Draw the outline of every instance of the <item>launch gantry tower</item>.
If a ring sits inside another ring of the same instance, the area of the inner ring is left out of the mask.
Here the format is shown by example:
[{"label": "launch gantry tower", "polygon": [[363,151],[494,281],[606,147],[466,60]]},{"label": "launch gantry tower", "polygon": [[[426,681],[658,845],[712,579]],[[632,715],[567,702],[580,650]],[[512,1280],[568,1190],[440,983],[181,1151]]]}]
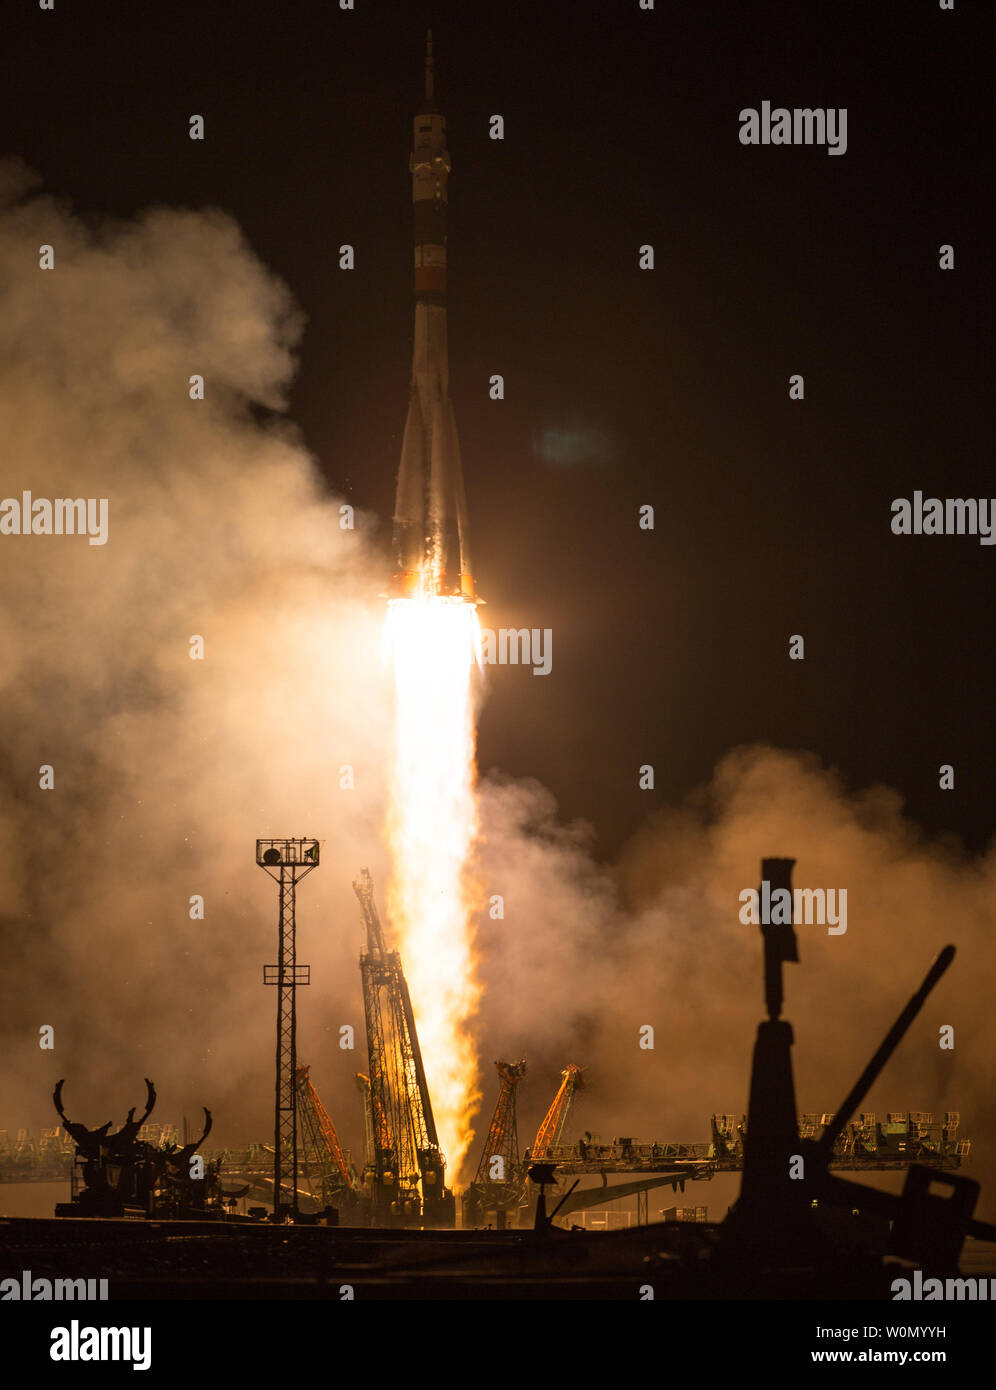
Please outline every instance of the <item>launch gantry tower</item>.
[{"label": "launch gantry tower", "polygon": [[500,1078],[500,1088],[489,1130],[475,1177],[468,1190],[465,1223],[476,1226],[492,1209],[496,1214],[498,1227],[504,1227],[508,1211],[519,1206],[524,1186],[519,1156],[516,1113],[517,1088],[526,1071],[525,1060],[514,1063],[498,1060],[495,1065]]},{"label": "launch gantry tower", "polygon": [[408,988],[398,950],[388,950],[374,901],[372,877],[364,868],[352,886],[360,903],[366,938],[360,961],[369,1062],[369,1133],[372,1138],[372,1163],[368,1162],[366,1176],[371,1185],[372,1224],[453,1225],[455,1210],[453,1195],[445,1188],[445,1160],[439,1144]]}]

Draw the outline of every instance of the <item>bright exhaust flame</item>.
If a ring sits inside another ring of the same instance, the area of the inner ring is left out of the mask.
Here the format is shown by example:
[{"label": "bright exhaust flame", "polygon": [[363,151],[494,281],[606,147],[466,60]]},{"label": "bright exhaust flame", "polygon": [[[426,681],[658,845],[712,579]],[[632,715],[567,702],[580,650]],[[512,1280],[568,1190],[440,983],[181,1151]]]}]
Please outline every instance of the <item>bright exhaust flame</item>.
[{"label": "bright exhaust flame", "polygon": [[449,1185],[457,1178],[473,1136],[471,1119],[479,1101],[477,1050],[467,1027],[480,998],[473,935],[474,904],[469,865],[477,835],[473,670],[480,662],[480,630],[475,606],[458,599],[430,596],[390,601],[384,634],[384,654],[394,670],[395,734],[388,827],[392,866],[386,901],[392,932],[400,950],[410,992],[440,1145],[446,1159]]}]

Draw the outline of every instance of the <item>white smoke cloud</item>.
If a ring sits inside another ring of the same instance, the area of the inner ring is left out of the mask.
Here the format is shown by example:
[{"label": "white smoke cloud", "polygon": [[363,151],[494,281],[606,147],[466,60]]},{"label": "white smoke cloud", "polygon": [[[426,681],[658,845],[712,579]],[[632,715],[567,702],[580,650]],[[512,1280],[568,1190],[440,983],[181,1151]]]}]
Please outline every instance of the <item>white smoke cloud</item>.
[{"label": "white smoke cloud", "polygon": [[[303,1028],[302,1051],[326,1048],[342,1022],[359,1023],[355,960],[360,938],[349,879],[377,848],[387,716],[379,653],[380,605],[370,517],[358,516],[356,531],[340,530],[339,508],[291,427],[270,413],[284,404],[303,321],[286,288],[257,261],[234,222],[223,213],[154,209],[129,222],[91,225],[48,196],[12,201],[34,185],[24,166],[7,161],[0,182],[8,206],[0,218],[0,427],[4,440],[3,496],[108,498],[109,543],[92,548],[79,536],[0,537],[3,588],[0,711],[6,755],[0,811],[4,840],[6,1074],[0,1090],[0,1113],[33,1125],[51,1122],[50,1081],[66,1074],[69,1113],[124,1113],[146,1073],[158,1081],[163,1119],[209,1104],[218,1113],[220,1138],[266,1133],[275,999],[261,989],[261,965],[275,953],[276,889],[253,864],[256,836],[316,834],[326,842],[328,860],[300,889],[301,957],[314,965],[310,1028]],[[38,1050],[38,1027],[56,1027],[56,1053]],[[194,893],[205,896],[205,921],[190,920],[187,902]],[[55,247],[55,270],[37,269],[41,244]],[[189,400],[188,377],[205,377],[205,400]],[[42,764],[55,767],[54,790],[38,789]],[[355,769],[355,790],[339,790],[342,765]],[[204,637],[205,660],[189,659],[192,635]]]}]

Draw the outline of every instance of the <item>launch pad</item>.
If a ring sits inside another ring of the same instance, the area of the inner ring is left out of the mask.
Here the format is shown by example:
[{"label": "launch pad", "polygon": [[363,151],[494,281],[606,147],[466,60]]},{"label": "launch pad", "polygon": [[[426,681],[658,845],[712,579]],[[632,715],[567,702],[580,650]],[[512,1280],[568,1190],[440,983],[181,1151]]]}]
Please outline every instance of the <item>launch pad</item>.
[{"label": "launch pad", "polygon": [[[532,1229],[452,1231],[276,1224],[235,1219],[138,1221],[76,1218],[0,1221],[6,1257],[41,1276],[108,1277],[118,1298],[352,1298],[359,1288],[369,1295],[395,1298],[564,1297],[633,1299],[644,1286],[657,1298],[888,1298],[896,1277],[913,1264],[935,1278],[956,1274],[969,1237],[972,1269],[996,1275],[996,1226],[973,1219],[979,1185],[968,1178],[910,1162],[902,1196],[895,1196],[830,1175],[833,1154],[853,1115],[954,956],[949,947],[939,956],[819,1139],[801,1137],[792,1110],[791,1058],[780,1046],[791,1034],[779,1032],[773,1050],[763,1021],[758,1027],[740,1197],[725,1221],[660,1223],[613,1234],[557,1229],[545,1195],[557,1165],[544,1159],[531,1163],[527,1176],[540,1191]],[[485,1150],[510,1153],[515,1124],[510,1101],[525,1066],[500,1063],[501,1093]],[[781,1014],[781,962],[797,956],[790,928],[765,937],[766,996],[771,1012]],[[356,883],[378,969],[369,971],[369,988],[384,989],[381,972],[390,966],[366,877]],[[536,1149],[563,1135],[567,1097],[579,1084],[580,1068],[571,1066],[537,1137]],[[426,1108],[422,1147],[414,1153],[446,1196],[441,1157],[432,1145],[431,1106]],[[389,1127],[375,1146],[376,1165],[397,1164],[396,1149],[384,1154]],[[797,1188],[784,1179],[800,1156],[808,1166]],[[388,1076],[392,1065],[386,1048],[370,1069]],[[381,1212],[391,1187],[385,1171],[375,1200]],[[503,1165],[481,1164],[498,1182],[510,1182]],[[766,861],[763,872],[787,874],[789,861]],[[385,1118],[396,1115],[389,1087],[376,1088],[386,1097]],[[419,1070],[415,1050],[406,1055],[417,1081]],[[77,1129],[77,1144],[86,1144],[94,1132]],[[678,1166],[666,1180],[680,1183]]]}]

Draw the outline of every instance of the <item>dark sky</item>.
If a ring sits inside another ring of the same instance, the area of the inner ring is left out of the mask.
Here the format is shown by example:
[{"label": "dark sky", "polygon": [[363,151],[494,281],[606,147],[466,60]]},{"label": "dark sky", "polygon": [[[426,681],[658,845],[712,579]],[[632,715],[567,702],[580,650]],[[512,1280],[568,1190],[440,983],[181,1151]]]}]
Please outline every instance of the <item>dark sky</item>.
[{"label": "dark sky", "polygon": [[[485,624],[553,629],[553,674],[497,669],[480,727],[480,767],[536,777],[555,791],[565,815],[591,819],[609,855],[653,809],[701,783],[728,747],[757,740],[818,753],[857,787],[881,780],[900,790],[914,819],[980,847],[992,836],[993,549],[970,537],[893,537],[889,504],[917,489],[942,497],[991,496],[991,250],[985,208],[989,7],[960,0],[952,13],[927,0],[785,4],[566,3],[356,3],[247,4],[56,0],[55,12],[7,6],[1,139],[83,214],[126,216],[149,204],[217,205],[235,215],[259,256],[290,285],[309,319],[290,411],[333,487],[381,517],[386,569],[394,482],[407,401],[412,319],[409,151],[426,22],[433,24],[452,161],[449,250],[451,374]],[[740,145],[738,112],[762,104],[848,108],[848,151]],[[356,271],[337,269],[339,243],[356,246]],[[206,116],[206,142],[186,138],[192,112]],[[655,764],[656,791],[638,790],[638,766]],[[788,377],[804,373],[806,401],[788,400]],[[955,765],[956,790],[938,790],[939,764]],[[955,270],[938,270],[939,244],[954,244]],[[637,269],[640,244],[654,244],[656,269]],[[506,400],[488,400],[491,373],[504,375]],[[656,530],[637,529],[643,503],[656,507]],[[793,633],[805,636],[805,662],[787,659]],[[487,138],[492,113],[505,117],[504,142]]]}]

